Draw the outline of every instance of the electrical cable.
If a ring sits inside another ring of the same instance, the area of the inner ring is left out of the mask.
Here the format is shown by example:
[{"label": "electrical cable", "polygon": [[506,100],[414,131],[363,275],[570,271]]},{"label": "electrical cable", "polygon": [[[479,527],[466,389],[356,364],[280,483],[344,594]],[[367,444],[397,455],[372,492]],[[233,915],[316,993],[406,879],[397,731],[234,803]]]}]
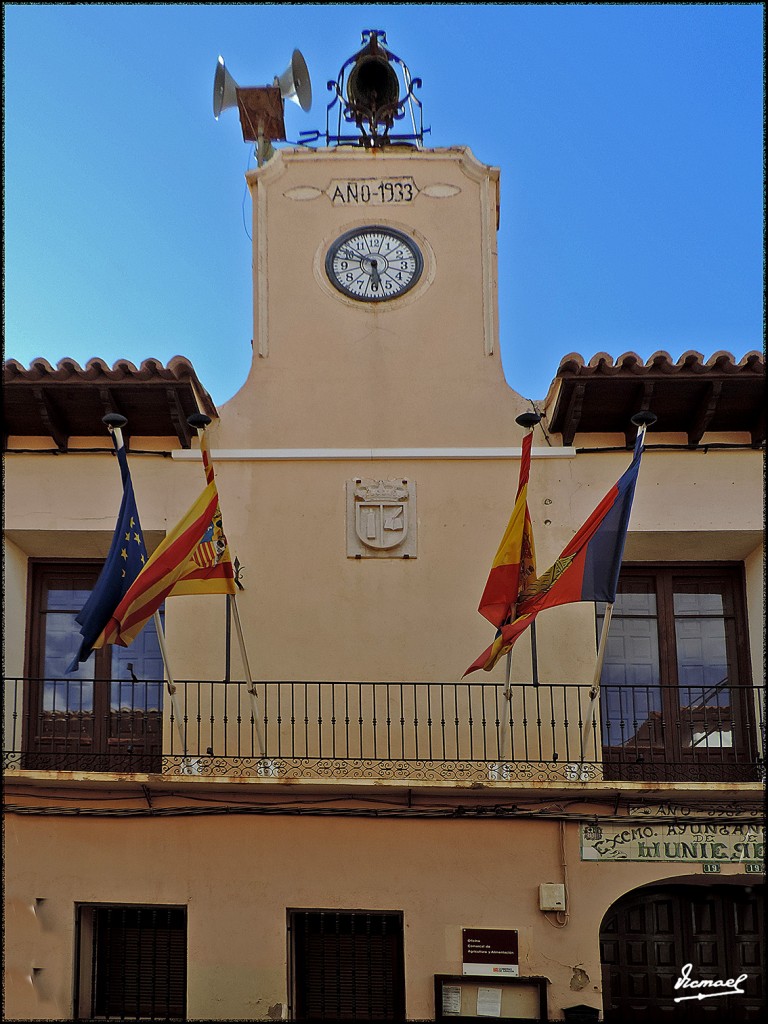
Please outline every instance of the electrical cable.
[{"label": "electrical cable", "polygon": [[570,823],[630,824],[634,821],[640,821],[644,824],[693,825],[741,825],[764,826],[764,818],[740,817],[719,818],[686,816],[681,818],[644,816],[640,818],[583,814],[568,814],[537,811],[522,811],[517,807],[506,809],[500,806],[472,808],[464,805],[421,807],[329,807],[319,803],[311,805],[304,803],[270,803],[254,804],[226,803],[219,805],[191,806],[112,808],[79,806],[61,807],[41,805],[8,804],[3,808],[7,813],[34,816],[131,817],[213,816],[231,814],[380,818],[385,819],[393,818],[432,819],[482,818],[486,820],[540,820],[557,821],[564,825]]},{"label": "electrical cable", "polygon": [[[248,191],[247,181],[245,182],[241,206],[244,231],[250,242],[252,242],[252,236],[249,234],[246,222],[245,213],[245,208],[246,198]],[[248,153],[245,172],[247,176],[249,170],[251,151],[251,147],[248,147]]]}]

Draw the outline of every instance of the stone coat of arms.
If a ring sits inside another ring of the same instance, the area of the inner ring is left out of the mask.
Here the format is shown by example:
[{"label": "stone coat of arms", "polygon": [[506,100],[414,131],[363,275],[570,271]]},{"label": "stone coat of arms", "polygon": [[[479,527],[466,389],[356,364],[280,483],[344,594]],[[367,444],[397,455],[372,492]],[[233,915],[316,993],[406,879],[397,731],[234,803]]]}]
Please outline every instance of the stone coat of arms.
[{"label": "stone coat of arms", "polygon": [[411,528],[415,496],[413,484],[403,479],[386,479],[366,480],[358,478],[347,483],[347,553],[349,557],[414,557],[416,553],[415,544],[415,529]]}]

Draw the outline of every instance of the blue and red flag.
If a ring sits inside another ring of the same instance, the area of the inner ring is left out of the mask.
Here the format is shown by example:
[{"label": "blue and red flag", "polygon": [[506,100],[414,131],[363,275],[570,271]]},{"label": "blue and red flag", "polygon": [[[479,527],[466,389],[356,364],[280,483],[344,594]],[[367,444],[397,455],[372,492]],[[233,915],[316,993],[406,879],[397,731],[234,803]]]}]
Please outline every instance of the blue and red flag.
[{"label": "blue and red flag", "polygon": [[517,616],[511,623],[501,626],[493,643],[465,672],[464,676],[480,668],[490,671],[502,656],[510,650],[518,638],[544,609],[579,601],[604,601],[612,605],[615,599],[626,536],[641,458],[645,431],[639,430],[631,464],[568,544],[554,564],[544,573],[530,582],[520,596],[517,606]]}]

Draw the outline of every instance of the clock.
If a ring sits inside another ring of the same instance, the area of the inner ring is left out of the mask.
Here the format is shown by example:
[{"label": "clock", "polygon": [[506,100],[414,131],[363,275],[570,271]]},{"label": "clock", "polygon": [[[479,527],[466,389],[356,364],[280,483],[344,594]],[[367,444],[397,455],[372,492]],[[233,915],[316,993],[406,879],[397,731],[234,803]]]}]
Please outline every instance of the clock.
[{"label": "clock", "polygon": [[380,302],[397,298],[412,288],[420,278],[423,268],[423,257],[416,243],[404,233],[393,228],[381,226],[366,226],[348,231],[335,240],[328,250],[325,263],[327,276],[333,285],[346,296],[362,302]]}]

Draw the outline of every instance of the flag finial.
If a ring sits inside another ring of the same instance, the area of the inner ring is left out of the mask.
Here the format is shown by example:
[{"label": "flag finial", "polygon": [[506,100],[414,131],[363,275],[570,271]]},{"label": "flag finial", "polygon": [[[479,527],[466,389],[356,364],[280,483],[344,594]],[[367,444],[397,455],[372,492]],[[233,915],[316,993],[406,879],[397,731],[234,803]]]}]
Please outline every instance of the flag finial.
[{"label": "flag finial", "polygon": [[122,429],[128,422],[126,417],[118,413],[109,413],[102,418],[102,422],[111,430],[116,429]]},{"label": "flag finial", "polygon": [[211,417],[210,417],[203,413],[198,412],[190,415],[187,419],[187,422],[191,427],[203,429],[212,422]]},{"label": "flag finial", "polygon": [[639,427],[643,426],[648,427],[653,425],[658,419],[657,415],[649,411],[642,411],[635,414],[631,417],[631,421],[635,426]]}]

